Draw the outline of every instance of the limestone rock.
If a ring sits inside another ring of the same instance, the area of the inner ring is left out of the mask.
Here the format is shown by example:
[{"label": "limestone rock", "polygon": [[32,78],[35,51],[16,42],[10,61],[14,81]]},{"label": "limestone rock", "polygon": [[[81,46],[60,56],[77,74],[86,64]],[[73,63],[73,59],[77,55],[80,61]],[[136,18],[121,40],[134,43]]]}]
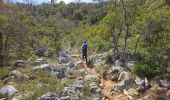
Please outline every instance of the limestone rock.
[{"label": "limestone rock", "polygon": [[127,79],[130,77],[129,73],[125,71],[124,71],[120,73],[118,80],[119,81]]},{"label": "limestone rock", "polygon": [[42,65],[43,64],[47,64],[47,61],[44,59],[40,58],[40,59],[35,60],[37,61],[32,62],[32,65],[35,66]]},{"label": "limestone rock", "polygon": [[84,79],[86,81],[93,81],[93,82],[98,80],[98,77],[95,75],[86,75]]},{"label": "limestone rock", "polygon": [[57,76],[57,78],[61,79],[65,77],[65,72],[64,68],[60,67],[56,68],[54,68],[53,71]]},{"label": "limestone rock", "polygon": [[0,94],[5,95],[12,95],[17,92],[16,88],[14,86],[10,85],[5,85],[7,86],[3,86],[0,90]]},{"label": "limestone rock", "polygon": [[160,86],[165,88],[170,89],[170,81],[162,80],[160,80],[159,84]]},{"label": "limestone rock", "polygon": [[118,60],[115,61],[115,66],[118,66],[123,67],[123,62],[122,62]]},{"label": "limestone rock", "polygon": [[23,60],[17,60],[15,61],[13,66],[16,67],[21,67],[25,66],[27,62]]},{"label": "limestone rock", "polygon": [[41,96],[36,99],[38,100],[61,100],[56,94],[49,92],[45,94],[44,94]]},{"label": "limestone rock", "polygon": [[132,78],[127,78],[123,80],[116,85],[115,84],[115,88],[113,88],[117,91],[123,91],[124,88],[130,84],[134,83],[134,79]]},{"label": "limestone rock", "polygon": [[141,85],[143,84],[144,80],[143,80],[139,77],[137,76],[135,80],[136,84]]},{"label": "limestone rock", "polygon": [[45,71],[46,72],[51,73],[52,69],[50,65],[46,64],[43,64],[39,66],[33,68],[33,72],[35,72],[39,70]]}]

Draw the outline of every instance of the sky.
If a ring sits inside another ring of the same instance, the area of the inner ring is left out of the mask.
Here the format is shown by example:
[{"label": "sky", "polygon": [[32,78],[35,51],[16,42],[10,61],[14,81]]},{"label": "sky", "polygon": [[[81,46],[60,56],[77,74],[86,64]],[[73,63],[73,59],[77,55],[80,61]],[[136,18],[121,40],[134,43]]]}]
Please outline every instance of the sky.
[{"label": "sky", "polygon": [[[32,0],[32,1],[37,3],[35,4],[48,3],[52,0]],[[57,2],[64,1],[66,3],[68,3],[76,1],[78,0],[56,0]],[[20,2],[22,3],[27,0],[11,0],[14,2]],[[81,2],[88,2],[86,3],[91,2],[92,2],[92,0],[81,0]]]}]

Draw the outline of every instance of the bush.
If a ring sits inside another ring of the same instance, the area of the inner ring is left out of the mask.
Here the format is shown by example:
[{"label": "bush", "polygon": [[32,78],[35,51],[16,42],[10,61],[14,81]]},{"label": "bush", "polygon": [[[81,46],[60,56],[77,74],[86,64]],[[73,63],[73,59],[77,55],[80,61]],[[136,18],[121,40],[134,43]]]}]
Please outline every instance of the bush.
[{"label": "bush", "polygon": [[2,80],[9,75],[10,71],[12,71],[12,67],[6,66],[4,67],[0,67],[0,80]]},{"label": "bush", "polygon": [[103,41],[99,40],[101,41],[96,41],[94,44],[94,48],[96,48],[97,52],[101,51],[105,51],[110,49],[112,46],[112,44],[108,42],[104,41]]},{"label": "bush", "polygon": [[54,55],[56,51],[54,48],[48,48],[46,52],[45,51],[45,56],[50,57]]},{"label": "bush", "polygon": [[113,63],[112,59],[113,57],[111,53],[107,53],[107,55],[105,57],[105,63],[108,64],[112,64]]},{"label": "bush", "polygon": [[150,78],[155,76],[156,72],[156,68],[147,64],[139,64],[141,63],[137,64],[133,67],[133,73],[139,76],[140,77],[145,77]]}]

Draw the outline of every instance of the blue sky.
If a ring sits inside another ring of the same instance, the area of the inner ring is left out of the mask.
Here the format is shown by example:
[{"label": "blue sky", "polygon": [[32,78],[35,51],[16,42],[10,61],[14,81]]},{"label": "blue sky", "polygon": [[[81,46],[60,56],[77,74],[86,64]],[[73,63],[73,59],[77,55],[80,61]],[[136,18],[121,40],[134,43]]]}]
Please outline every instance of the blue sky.
[{"label": "blue sky", "polygon": [[[52,0],[32,0],[33,2],[37,4],[40,4],[44,2],[45,3],[47,3],[51,1]],[[76,1],[78,0],[56,0],[57,2],[64,1],[66,3],[68,3]],[[23,2],[27,0],[25,0],[11,0],[14,2]],[[93,0],[81,0],[81,2],[91,2]],[[30,0],[30,1],[31,1],[31,0]]]}]

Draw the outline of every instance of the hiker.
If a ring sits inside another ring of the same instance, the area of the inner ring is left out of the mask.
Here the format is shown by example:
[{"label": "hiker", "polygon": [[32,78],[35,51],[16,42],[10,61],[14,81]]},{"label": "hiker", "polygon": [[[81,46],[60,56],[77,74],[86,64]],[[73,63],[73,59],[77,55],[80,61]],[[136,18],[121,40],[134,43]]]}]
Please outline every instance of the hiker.
[{"label": "hiker", "polygon": [[83,62],[85,57],[85,59],[87,64],[87,52],[88,46],[85,40],[84,43],[82,45],[82,58]]}]

